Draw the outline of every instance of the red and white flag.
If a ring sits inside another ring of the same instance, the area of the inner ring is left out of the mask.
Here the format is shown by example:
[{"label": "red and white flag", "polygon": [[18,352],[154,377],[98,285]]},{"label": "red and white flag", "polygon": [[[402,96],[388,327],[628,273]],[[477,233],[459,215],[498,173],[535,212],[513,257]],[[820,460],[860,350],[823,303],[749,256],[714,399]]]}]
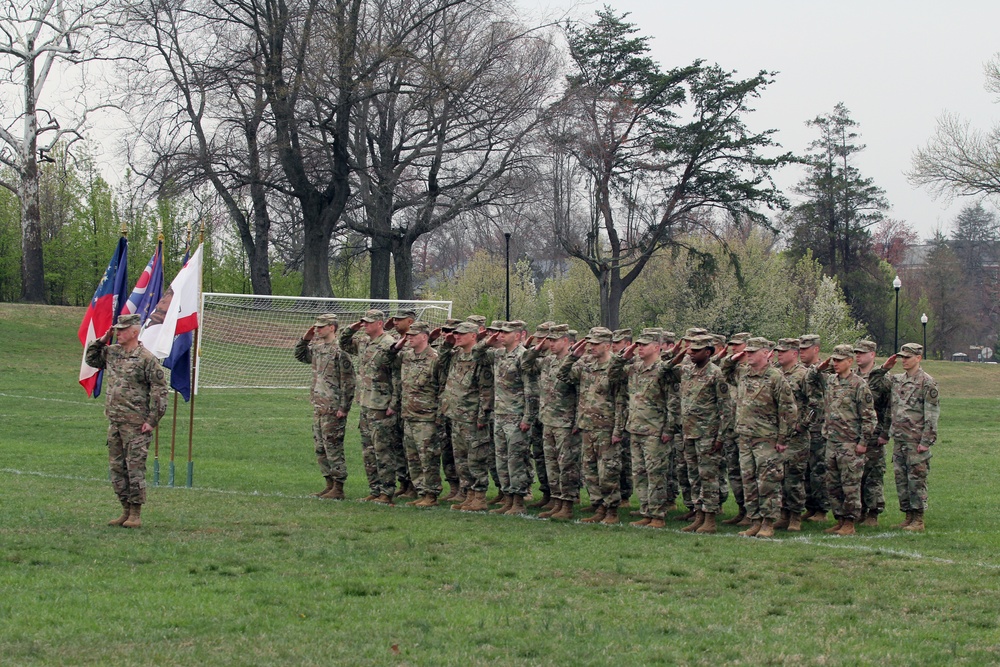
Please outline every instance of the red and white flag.
[{"label": "red and white flag", "polygon": [[202,249],[200,245],[179,272],[156,306],[155,310],[149,317],[139,336],[139,341],[158,358],[163,359],[170,354],[175,336],[197,329],[199,325],[199,311],[201,296]]}]

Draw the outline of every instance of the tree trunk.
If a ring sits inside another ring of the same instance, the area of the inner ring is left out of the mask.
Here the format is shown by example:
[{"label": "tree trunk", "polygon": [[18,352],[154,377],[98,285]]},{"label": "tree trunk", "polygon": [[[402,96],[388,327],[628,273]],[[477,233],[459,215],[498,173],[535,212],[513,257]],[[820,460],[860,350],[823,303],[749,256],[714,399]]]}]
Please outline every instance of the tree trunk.
[{"label": "tree trunk", "polygon": [[[21,299],[26,302],[45,303],[44,271],[39,200],[39,179],[37,159],[37,119],[35,101],[35,69],[33,57],[25,60],[24,88],[25,102],[24,137],[20,182],[22,248],[21,271]],[[32,41],[30,48],[34,48]]]},{"label": "tree trunk", "polygon": [[600,293],[601,325],[613,331],[619,328],[620,320],[620,307],[625,285],[617,270],[602,269],[599,277]]},{"label": "tree trunk", "polygon": [[410,300],[415,298],[414,294],[413,273],[413,244],[416,239],[404,234],[393,238],[392,247],[392,252],[395,271],[395,280],[398,299]]},{"label": "tree trunk", "polygon": [[369,297],[375,299],[388,299],[390,295],[390,270],[392,261],[391,254],[391,243],[389,238],[380,234],[371,236],[370,290]]},{"label": "tree trunk", "polygon": [[332,214],[327,208],[322,214],[317,210],[309,212],[309,207],[304,206],[305,238],[303,257],[303,279],[302,296],[321,297],[334,297],[329,275],[329,248],[334,224],[328,221]]}]

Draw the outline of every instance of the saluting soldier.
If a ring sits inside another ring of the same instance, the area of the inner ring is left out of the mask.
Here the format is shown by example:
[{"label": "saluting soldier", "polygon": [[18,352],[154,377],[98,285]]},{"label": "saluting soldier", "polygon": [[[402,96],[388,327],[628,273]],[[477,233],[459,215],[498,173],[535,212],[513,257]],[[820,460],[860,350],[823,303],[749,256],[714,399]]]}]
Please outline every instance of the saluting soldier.
[{"label": "saluting soldier", "polygon": [[[737,515],[721,522],[727,525],[749,526],[751,522],[746,515],[742,477],[739,460],[739,450],[735,428],[735,403],[736,385],[729,383],[729,390],[725,404],[727,415],[726,427],[721,435],[729,485],[738,508]],[[739,332],[731,336],[725,349],[721,355],[717,352],[717,365],[721,365],[722,360],[727,356],[731,356],[743,351],[748,340],[752,335],[748,332]]]},{"label": "saluting soldier", "polygon": [[878,516],[885,510],[884,489],[884,479],[886,468],[886,454],[885,447],[889,439],[890,412],[891,408],[891,389],[884,383],[872,383],[872,374],[876,369],[874,362],[877,348],[876,343],[870,340],[858,340],[853,349],[858,374],[867,382],[872,393],[878,422],[874,433],[868,443],[864,471],[861,482],[862,526],[878,527]]},{"label": "saluting soldier", "polygon": [[[623,377],[619,386],[615,388],[616,414],[616,423],[621,425],[613,435],[613,439],[618,441],[622,449],[622,469],[620,483],[622,501],[619,507],[628,507],[633,490],[634,481],[633,476],[631,450],[631,439],[629,431],[624,427],[628,420],[629,401],[627,387],[628,379]],[[612,331],[612,346],[611,350],[613,355],[621,354],[633,341],[633,332],[629,327]]]},{"label": "saluting soldier", "polygon": [[[443,469],[445,480],[449,485],[449,494],[440,500],[444,502],[464,502],[465,498],[464,493],[455,463],[451,440],[450,430],[447,418],[443,418],[438,421],[436,432],[436,436],[441,453],[441,464]],[[432,330],[430,335],[431,345],[439,355],[439,363],[442,367],[441,372],[443,378],[447,378],[448,372],[448,360],[441,353],[441,348],[445,341],[445,335],[453,332],[455,327],[463,320],[449,317],[439,329]]]},{"label": "saluting soldier", "polygon": [[790,387],[798,410],[798,420],[786,443],[787,448],[783,455],[783,480],[781,502],[781,518],[775,525],[775,529],[786,529],[791,532],[801,531],[801,516],[805,509],[806,491],[805,478],[810,449],[809,426],[808,422],[809,388],[807,379],[814,371],[801,364],[799,360],[799,340],[794,338],[783,338],[778,341],[775,350],[780,370]]},{"label": "saluting soldier", "polygon": [[[807,462],[806,481],[806,512],[802,515],[802,519],[817,522],[826,522],[830,504],[826,481],[826,441],[822,433],[823,421],[823,396],[821,387],[810,382],[809,411],[806,416],[810,435],[810,454]],[[806,334],[799,337],[800,343],[800,362],[808,369],[815,369],[819,362],[820,336],[815,334]]]},{"label": "saluting soldier", "polygon": [[[544,449],[543,425],[540,416],[540,378],[538,365],[526,364],[527,359],[523,359],[528,379],[528,400],[531,404],[531,412],[534,416],[527,434],[530,456],[529,471],[532,463],[539,483],[539,490],[543,497],[528,507],[546,512],[552,509],[554,505],[548,473]],[[525,357],[541,342],[547,341],[550,327],[556,323],[549,321],[538,325],[533,335],[524,341],[525,351]]]}]

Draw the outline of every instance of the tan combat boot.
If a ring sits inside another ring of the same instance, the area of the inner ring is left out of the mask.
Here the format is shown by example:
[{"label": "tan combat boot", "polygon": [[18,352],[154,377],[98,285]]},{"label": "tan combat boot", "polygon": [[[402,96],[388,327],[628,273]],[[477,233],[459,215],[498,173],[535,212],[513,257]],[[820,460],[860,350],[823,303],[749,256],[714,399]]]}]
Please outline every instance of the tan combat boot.
[{"label": "tan combat boot", "polygon": [[130,513],[130,502],[122,500],[121,505],[123,510],[121,516],[108,522],[108,526],[121,526],[128,520]]},{"label": "tan combat boot", "polygon": [[741,536],[751,537],[755,537],[761,529],[762,525],[762,519],[752,519],[750,527],[745,530],[738,533]]},{"label": "tan combat boot", "polygon": [[487,501],[487,505],[496,505],[505,503],[505,496],[502,490],[498,490],[497,495]]},{"label": "tan combat boot", "polygon": [[558,499],[552,498],[552,507],[539,513],[538,517],[542,519],[547,519],[560,512],[560,510],[564,501]]},{"label": "tan combat boot", "polygon": [[698,509],[695,513],[694,521],[690,524],[680,529],[683,532],[693,532],[697,530],[704,522],[705,518],[704,512]]},{"label": "tan combat boot", "polygon": [[772,538],[774,535],[774,520],[770,519],[764,519],[758,531],[754,536],[758,538]]},{"label": "tan combat boot", "polygon": [[438,494],[430,493],[425,493],[421,500],[416,502],[414,506],[417,507],[424,508],[435,507],[439,505],[438,500]]},{"label": "tan combat boot", "polygon": [[642,519],[635,521],[631,522],[629,526],[638,527],[643,527],[647,526],[651,523],[652,519],[649,517],[643,517]]},{"label": "tan combat boot", "polygon": [[343,500],[345,497],[343,490],[343,483],[338,481],[334,481],[331,488],[318,497],[322,499]]},{"label": "tan combat boot", "polygon": [[[445,497],[441,499],[444,502],[453,502],[459,503],[464,502],[464,494],[461,494],[459,482],[449,482],[449,493]],[[460,495],[462,495],[462,499],[458,500]]]},{"label": "tan combat boot", "polygon": [[845,519],[842,524],[839,530],[837,530],[834,534],[841,536],[847,536],[856,534],[855,523],[854,519]]},{"label": "tan combat boot", "polygon": [[369,495],[358,500],[360,502],[374,502],[380,496],[371,489]]},{"label": "tan combat boot", "polygon": [[665,519],[661,518],[652,518],[648,526],[649,528],[658,529],[662,529],[666,527]]},{"label": "tan combat boot", "polygon": [[321,498],[330,491],[333,487],[333,478],[329,477],[325,477],[326,485],[324,489],[311,495],[315,497]]},{"label": "tan combat boot", "polygon": [[130,528],[140,528],[142,524],[141,519],[141,511],[142,505],[133,503],[130,505],[130,509],[128,519],[121,524],[123,527]]},{"label": "tan combat boot", "polygon": [[860,526],[871,527],[878,527],[878,514],[874,511],[869,511],[866,518],[861,522]]},{"label": "tan combat boot", "polygon": [[695,532],[703,534],[713,534],[717,532],[716,515],[713,513],[704,512],[703,515],[703,524],[697,528]]},{"label": "tan combat boot", "polygon": [[605,511],[605,515],[600,522],[605,525],[614,525],[619,524],[620,520],[618,514],[618,510],[615,506],[614,508],[609,508]]},{"label": "tan combat boot", "polygon": [[567,500],[563,500],[559,509],[548,518],[555,520],[573,520],[574,516],[574,505],[573,501]]},{"label": "tan combat boot", "polygon": [[791,513],[790,515],[788,527],[787,528],[788,532],[801,532],[801,516],[797,513]]},{"label": "tan combat boot", "polygon": [[393,501],[393,497],[386,494],[381,494],[376,498],[372,502],[391,506],[394,505]]},{"label": "tan combat boot", "polygon": [[827,511],[815,511],[812,515],[808,517],[807,521],[818,522],[823,522],[827,521]]},{"label": "tan combat boot", "polygon": [[790,512],[786,510],[781,510],[781,516],[779,520],[773,525],[776,530],[784,530],[788,528],[790,521]]},{"label": "tan combat boot", "polygon": [[468,490],[468,498],[461,511],[472,512],[479,512],[488,510],[488,506],[486,500],[486,491],[476,491]]},{"label": "tan combat boot", "polygon": [[925,529],[924,518],[923,520],[924,510],[915,510],[913,513],[913,518],[910,524],[902,529],[915,532],[923,532]]},{"label": "tan combat boot", "polygon": [[677,521],[688,521],[694,519],[698,511],[692,509],[674,518]]},{"label": "tan combat boot", "polygon": [[540,512],[550,512],[554,510],[559,502],[555,497],[550,497],[548,502],[540,507]]},{"label": "tan combat boot", "polygon": [[397,498],[401,498],[416,499],[418,496],[416,488],[412,482],[402,482],[399,491],[395,496]]},{"label": "tan combat boot", "polygon": [[824,530],[823,532],[827,534],[834,534],[838,532],[843,526],[846,520],[838,517],[835,525]]},{"label": "tan combat boot", "polygon": [[739,525],[742,520],[746,517],[746,512],[744,506],[739,506],[737,515],[729,519],[725,520],[721,522],[725,525]]},{"label": "tan combat boot", "polygon": [[548,509],[551,507],[547,507],[553,501],[549,492],[545,492],[540,500],[530,505],[530,508],[535,509]]},{"label": "tan combat boot", "polygon": [[805,521],[810,519],[816,512],[816,510],[812,509],[808,509],[800,517],[802,521]]},{"label": "tan combat boot", "polygon": [[[497,508],[489,511],[490,513],[497,514],[504,514],[512,508],[514,501],[515,497],[511,495],[505,495],[504,498],[503,505]],[[523,498],[522,501],[523,504]]]},{"label": "tan combat boot", "polygon": [[581,523],[596,523],[601,522],[604,518],[606,514],[606,508],[602,505],[597,508],[597,509],[594,515],[585,519],[581,520]]},{"label": "tan combat boot", "polygon": [[527,513],[524,500],[524,496],[516,495],[512,495],[512,506],[503,514],[510,516],[523,515]]},{"label": "tan combat boot", "polygon": [[905,520],[901,523],[894,527],[904,529],[911,525],[914,519],[914,511],[910,510],[905,511],[906,516]]}]

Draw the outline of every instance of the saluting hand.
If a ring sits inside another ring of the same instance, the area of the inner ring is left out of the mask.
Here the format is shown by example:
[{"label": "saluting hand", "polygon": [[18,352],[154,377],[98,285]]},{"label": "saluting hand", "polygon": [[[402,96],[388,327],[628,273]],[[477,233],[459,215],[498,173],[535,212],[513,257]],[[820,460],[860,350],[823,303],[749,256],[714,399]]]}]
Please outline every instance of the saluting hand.
[{"label": "saluting hand", "polygon": [[310,341],[314,338],[315,332],[315,326],[310,326],[309,328],[303,337],[303,340]]},{"label": "saluting hand", "polygon": [[353,331],[357,331],[361,329],[364,323],[359,320],[351,324],[349,328]]},{"label": "saluting hand", "polygon": [[896,363],[898,355],[894,354],[889,357],[885,361],[882,366],[883,369],[888,370],[892,369]]},{"label": "saluting hand", "polygon": [[625,360],[629,360],[633,358],[637,344],[638,343],[632,343],[626,347],[623,351],[623,357]]}]

